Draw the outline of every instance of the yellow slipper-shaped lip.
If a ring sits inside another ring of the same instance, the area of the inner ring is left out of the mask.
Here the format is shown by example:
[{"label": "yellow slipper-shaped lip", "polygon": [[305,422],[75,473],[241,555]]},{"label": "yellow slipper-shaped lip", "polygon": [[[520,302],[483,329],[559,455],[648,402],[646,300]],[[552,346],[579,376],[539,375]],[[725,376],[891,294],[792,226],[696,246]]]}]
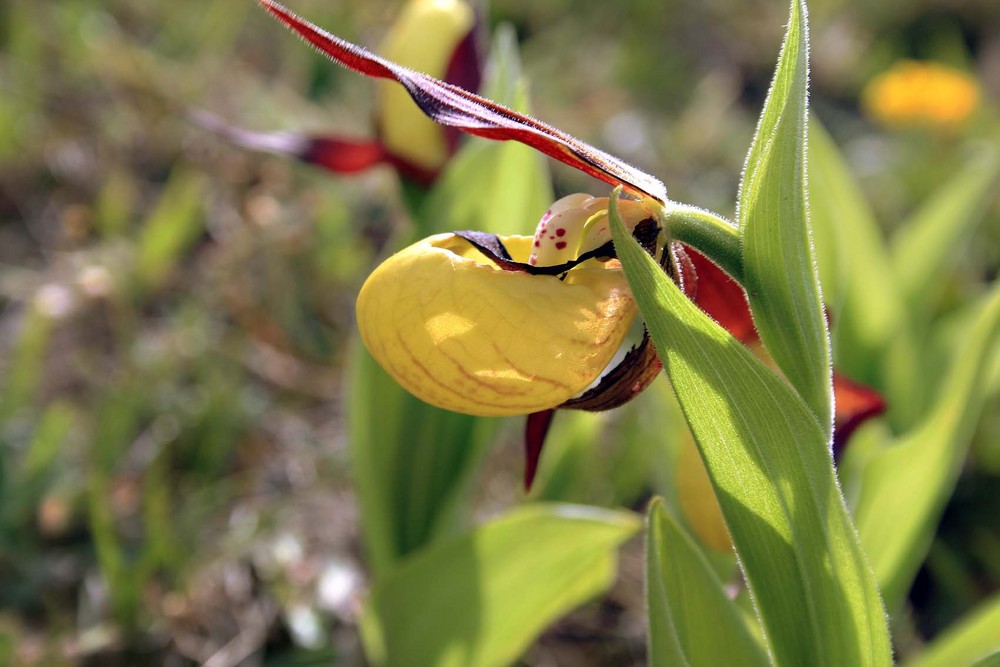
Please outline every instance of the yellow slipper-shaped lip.
[{"label": "yellow slipper-shaped lip", "polygon": [[[588,260],[559,277],[504,270],[464,239],[451,233],[428,237],[385,260],[367,279],[357,299],[357,316],[362,339],[379,364],[406,389],[428,403],[448,410],[483,416],[524,414],[555,407],[583,391],[601,374],[623,342],[637,310],[618,261]],[[514,236],[499,239],[516,262],[527,262],[533,238]]]}]

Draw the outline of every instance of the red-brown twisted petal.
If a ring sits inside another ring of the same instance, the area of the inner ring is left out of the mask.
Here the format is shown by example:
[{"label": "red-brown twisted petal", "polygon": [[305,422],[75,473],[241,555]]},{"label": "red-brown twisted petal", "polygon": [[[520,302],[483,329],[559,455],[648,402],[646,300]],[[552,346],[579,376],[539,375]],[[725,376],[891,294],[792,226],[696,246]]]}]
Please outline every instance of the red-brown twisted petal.
[{"label": "red-brown twisted petal", "polygon": [[514,140],[532,147],[564,163],[612,185],[622,185],[634,193],[666,202],[666,188],[659,180],[553,127],[456,86],[398,65],[337,37],[306,21],[272,0],[258,0],[263,7],[289,28],[330,58],[344,66],[371,77],[393,79],[405,87],[418,106],[436,123],[457,128],[473,135],[495,140]]},{"label": "red-brown twisted petal", "polygon": [[833,377],[833,386],[835,401],[834,434],[833,448],[835,456],[839,455],[849,439],[854,430],[868,419],[880,415],[886,410],[887,406],[882,396],[872,388],[853,381],[834,370]]},{"label": "red-brown twisted petal", "polygon": [[687,254],[696,274],[696,285],[694,299],[697,306],[742,343],[749,344],[756,342],[760,339],[755,328],[743,288],[709,259],[688,246]]},{"label": "red-brown twisted petal", "polygon": [[537,470],[538,464],[545,439],[551,425],[552,420],[555,414],[555,409],[549,409],[529,414],[526,421],[525,434],[525,462],[523,484],[525,493],[530,492]]},{"label": "red-brown twisted petal", "polygon": [[[477,28],[474,26],[466,36],[457,45],[450,59],[443,78],[444,81],[468,91],[479,92],[482,81],[482,73],[483,65],[479,48]],[[454,153],[459,146],[461,131],[454,127],[444,126],[444,131],[447,144],[450,153]],[[480,24],[481,19],[477,18],[476,24]]]},{"label": "red-brown twisted petal", "polygon": [[355,139],[301,134],[294,132],[258,132],[231,125],[216,115],[200,110],[191,110],[188,115],[192,122],[219,135],[234,144],[250,150],[291,156],[334,172],[344,174],[357,173],[384,162],[394,163],[394,158],[387,153],[379,142],[372,140]]}]

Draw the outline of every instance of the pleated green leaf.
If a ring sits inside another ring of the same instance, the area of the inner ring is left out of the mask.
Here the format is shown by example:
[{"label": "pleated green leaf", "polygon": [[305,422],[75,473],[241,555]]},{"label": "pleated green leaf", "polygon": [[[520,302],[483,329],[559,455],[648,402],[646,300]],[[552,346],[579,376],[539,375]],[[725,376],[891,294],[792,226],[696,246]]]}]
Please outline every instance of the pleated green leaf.
[{"label": "pleated green leaf", "polygon": [[863,474],[861,492],[855,511],[858,529],[890,610],[894,610],[902,603],[930,545],[943,509],[952,492],[971,437],[985,401],[989,370],[986,362],[1000,341],[1000,287],[995,287],[981,314],[955,360],[949,374],[941,384],[937,401],[922,423],[893,444],[871,458]]},{"label": "pleated green leaf", "polygon": [[839,490],[826,437],[810,408],[787,383],[775,375],[733,337],[693,305],[625,230],[614,208],[611,222],[615,245],[629,283],[697,443],[725,517],[776,665],[882,665],[891,663],[891,649],[881,599]]},{"label": "pleated green leaf", "polygon": [[[825,306],[836,313],[840,312],[845,300],[845,294],[850,283],[851,255],[843,250],[851,241],[847,234],[844,218],[868,215],[866,203],[860,193],[852,190],[853,183],[847,171],[837,160],[839,156],[832,140],[818,121],[814,118],[810,121],[808,150],[810,227],[813,236],[814,250]],[[834,320],[833,329],[838,321]]]},{"label": "pleated green leaf", "polygon": [[737,221],[742,238],[744,279],[754,320],[762,341],[775,361],[812,410],[828,435],[832,431],[833,410],[829,340],[807,220],[806,161],[808,58],[808,27],[804,0],[793,0],[789,25],[772,84],[747,158],[739,195]]},{"label": "pleated green leaf", "polygon": [[602,593],[614,581],[617,547],[639,531],[641,523],[637,515],[582,506],[553,504],[531,504],[519,508],[456,539],[439,542],[408,559],[372,591],[368,604],[366,648],[374,664],[410,666],[461,667],[510,665],[547,626],[576,607]]},{"label": "pleated green leaf", "polygon": [[648,614],[649,664],[654,667],[680,665],[694,665],[761,666],[770,664],[766,652],[748,628],[742,612],[726,594],[722,583],[694,540],[666,509],[662,499],[657,498],[650,504],[647,515],[646,552],[646,594]]}]

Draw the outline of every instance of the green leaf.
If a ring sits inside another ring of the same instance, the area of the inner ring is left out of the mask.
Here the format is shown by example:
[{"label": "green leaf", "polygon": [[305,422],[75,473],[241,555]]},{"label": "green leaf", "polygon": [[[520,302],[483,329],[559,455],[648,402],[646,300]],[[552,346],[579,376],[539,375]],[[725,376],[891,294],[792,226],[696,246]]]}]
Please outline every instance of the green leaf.
[{"label": "green leaf", "polygon": [[649,506],[647,521],[646,564],[646,594],[649,622],[649,664],[655,667],[671,665],[769,665],[768,656],[748,628],[741,611],[727,595],[721,582],[695,542],[666,509],[662,499],[656,497]]},{"label": "green leaf", "polygon": [[472,478],[486,451],[496,420],[481,419],[439,409],[424,403],[401,388],[374,360],[360,343],[356,343],[347,385],[350,389],[348,427],[351,437],[354,476],[368,561],[377,580],[389,572],[399,559],[423,547],[438,537],[455,533],[467,514],[467,498]]},{"label": "green leaf", "polygon": [[[356,347],[349,383],[349,427],[365,546],[377,579],[386,574],[400,557],[460,528],[467,512],[471,478],[479,466],[497,422],[441,410],[412,397],[384,372],[359,343]],[[471,140],[455,157],[421,207],[416,220],[419,237],[452,230],[479,229],[496,233],[530,232],[552,200],[547,167],[541,157],[518,143]],[[511,33],[502,31],[494,43],[487,91],[501,102],[512,102],[515,91],[523,91],[517,63],[516,43]]]},{"label": "green leaf", "polygon": [[[871,312],[862,311],[865,315],[859,325],[870,327],[864,339],[878,341],[888,340],[900,321],[901,305],[890,290],[893,281],[884,240],[873,212],[839,149],[818,119],[812,117],[809,131],[809,177],[810,222],[813,231],[825,303],[838,314],[847,306],[851,286],[855,287],[853,297],[868,295],[857,287],[864,284],[872,294],[860,306],[871,305]],[[840,326],[839,316],[833,323],[834,332]]]},{"label": "green leaf", "polygon": [[950,667],[958,665],[971,665],[992,655],[1000,663],[1000,595],[996,595],[956,622],[926,647],[925,651],[914,659],[905,663],[906,667]]},{"label": "green leaf", "polygon": [[968,240],[977,224],[983,220],[989,202],[995,198],[995,185],[1000,174],[1000,155],[995,147],[987,145],[981,148],[949,181],[944,184],[910,217],[893,238],[891,246],[892,266],[903,294],[919,320],[925,319],[940,297],[945,285],[940,276],[949,269],[950,264],[961,257],[960,250]]},{"label": "green leaf", "polygon": [[1000,650],[997,651],[973,663],[972,667],[1000,667]]},{"label": "green leaf", "polygon": [[522,506],[460,538],[435,544],[401,564],[395,572],[372,590],[366,621],[366,649],[375,664],[471,667],[511,664],[549,624],[606,589],[614,581],[617,546],[638,532],[641,525],[635,514],[572,505],[534,504]]},{"label": "green leaf", "polygon": [[855,512],[858,529],[890,610],[894,610],[903,602],[915,575],[928,550],[943,508],[951,494],[986,396],[986,385],[989,379],[986,361],[1000,338],[1000,287],[995,287],[989,299],[943,383],[936,403],[921,424],[903,436],[898,444],[891,445],[871,458],[863,474],[861,492]]},{"label": "green leaf", "polygon": [[846,363],[845,371],[858,378],[854,368],[862,372],[888,343],[892,340],[904,319],[903,305],[890,264],[888,250],[880,228],[872,210],[844,158],[822,125],[815,119],[811,122],[809,152],[811,219],[818,238],[836,238],[837,257],[834,263],[843,267],[830,269],[840,273],[842,280],[832,285],[824,284],[824,294],[837,315],[833,323],[839,368]]},{"label": "green leaf", "polygon": [[[500,142],[471,137],[449,163],[421,210],[422,233],[475,229],[500,234],[532,233],[537,221],[554,199],[547,163],[537,151],[516,142]],[[526,87],[521,76],[515,35],[510,25],[501,25],[495,33],[484,95],[519,111],[528,112]],[[448,227],[440,226],[445,220]]]},{"label": "green leaf", "polygon": [[840,494],[826,438],[812,412],[795,391],[685,297],[679,288],[626,232],[614,205],[611,217],[614,243],[630,286],[668,374],[713,483],[776,665],[849,665],[890,664],[891,652],[884,612],[874,580]]},{"label": "green leaf", "polygon": [[737,221],[742,236],[744,281],[756,327],[764,344],[782,371],[812,410],[828,436],[833,429],[833,405],[829,341],[807,220],[806,167],[806,146],[808,63],[808,28],[804,0],[793,0],[789,25],[772,84],[747,159],[739,194]]},{"label": "green leaf", "polygon": [[[811,124],[809,152],[811,219],[822,273],[829,277],[823,286],[826,303],[833,311],[833,345],[837,368],[851,378],[879,388],[891,397],[889,417],[898,425],[910,425],[919,411],[924,383],[920,382],[921,354],[908,322],[910,317],[895,276],[882,232],[869,205],[843,157],[820,123],[815,118]],[[822,247],[836,244],[836,248]]]}]

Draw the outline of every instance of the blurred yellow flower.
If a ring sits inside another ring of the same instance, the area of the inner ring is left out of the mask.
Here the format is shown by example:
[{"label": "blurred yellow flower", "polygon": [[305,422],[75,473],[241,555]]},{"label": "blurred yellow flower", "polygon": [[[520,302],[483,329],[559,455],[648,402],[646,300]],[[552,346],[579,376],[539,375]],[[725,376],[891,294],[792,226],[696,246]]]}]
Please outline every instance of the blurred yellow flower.
[{"label": "blurred yellow flower", "polygon": [[976,80],[966,72],[936,62],[904,60],[871,80],[862,92],[862,104],[865,112],[875,120],[891,126],[911,126],[918,125],[951,130],[966,121],[978,106],[980,99],[980,89]]}]

